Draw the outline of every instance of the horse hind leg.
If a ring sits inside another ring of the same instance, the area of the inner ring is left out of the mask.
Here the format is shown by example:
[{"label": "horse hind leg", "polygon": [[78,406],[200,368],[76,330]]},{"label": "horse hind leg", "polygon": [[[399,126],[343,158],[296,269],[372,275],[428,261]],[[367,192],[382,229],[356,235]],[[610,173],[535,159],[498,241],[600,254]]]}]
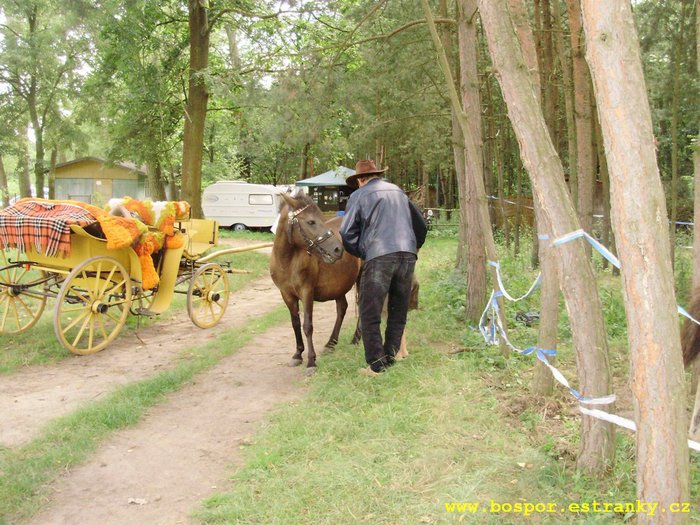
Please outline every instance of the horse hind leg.
[{"label": "horse hind leg", "polygon": [[351,342],[351,344],[356,345],[360,342],[362,338],[362,334],[361,323],[359,316],[358,317],[355,331],[354,333]]},{"label": "horse hind leg", "polygon": [[343,296],[336,300],[336,321],[330,337],[324,348],[324,351],[332,352],[337,344],[341,327],[348,307],[347,297]]},{"label": "horse hind leg", "polygon": [[304,344],[301,327],[298,299],[293,298],[289,298],[282,296],[287,306],[290,313],[291,321],[295,336],[296,344],[296,351],[288,364],[290,366],[298,366],[302,364],[303,360],[302,356],[304,349]]}]

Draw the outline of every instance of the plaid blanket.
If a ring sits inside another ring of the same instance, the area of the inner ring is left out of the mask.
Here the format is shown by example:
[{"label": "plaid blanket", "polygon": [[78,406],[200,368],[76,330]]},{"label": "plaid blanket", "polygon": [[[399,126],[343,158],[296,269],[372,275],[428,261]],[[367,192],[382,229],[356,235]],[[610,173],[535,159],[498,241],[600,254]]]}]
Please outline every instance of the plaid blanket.
[{"label": "plaid blanket", "polygon": [[77,205],[57,202],[23,200],[0,211],[0,247],[4,248],[13,247],[18,248],[20,252],[25,252],[27,248],[47,256],[57,256],[64,257],[70,255],[70,225],[87,226],[96,222],[96,218],[93,214]]}]

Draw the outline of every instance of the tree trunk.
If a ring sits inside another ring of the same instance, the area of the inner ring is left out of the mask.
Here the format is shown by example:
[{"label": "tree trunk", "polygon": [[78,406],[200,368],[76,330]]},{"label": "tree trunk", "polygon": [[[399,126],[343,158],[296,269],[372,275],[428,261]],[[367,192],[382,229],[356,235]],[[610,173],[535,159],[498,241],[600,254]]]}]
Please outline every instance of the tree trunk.
[{"label": "tree trunk", "polygon": [[[585,61],[584,50],[585,45],[581,23],[581,13],[579,0],[567,0],[571,38],[573,70],[574,104],[577,147],[577,207],[581,226],[587,233],[592,233],[592,217],[593,189],[595,178],[593,171],[592,138],[591,93],[590,76],[588,66]],[[590,247],[586,250],[590,254]]]},{"label": "tree trunk", "polygon": [[19,170],[18,176],[19,192],[21,197],[31,197],[31,183],[29,166],[30,162],[29,149],[27,136],[28,126],[22,126],[19,131],[19,135],[20,149],[21,153],[18,166]]},{"label": "tree trunk", "polygon": [[50,165],[48,177],[48,199],[55,199],[55,174],[58,155],[57,147],[51,149]]},{"label": "tree trunk", "polygon": [[[631,378],[636,424],[637,496],[640,501],[657,502],[661,510],[676,502],[687,502],[689,497],[689,456],[687,442],[687,417],[685,413],[685,388],[672,268],[669,259],[670,250],[665,199],[655,155],[651,114],[647,97],[638,40],[630,4],[626,2],[600,2],[596,0],[583,0],[583,24],[586,33],[587,58],[591,68],[610,174],[616,239],[621,265],[631,364]],[[687,523],[690,516],[665,512],[652,516],[637,514],[637,523],[671,524]]]},{"label": "tree trunk", "polygon": [[241,67],[240,53],[239,50],[237,32],[231,23],[226,23],[225,28],[228,42],[230,67],[234,72],[238,72]]},{"label": "tree trunk", "polygon": [[[551,234],[556,238],[580,229],[576,213],[565,183],[561,162],[553,145],[543,118],[541,106],[532,84],[505,5],[487,0],[479,0],[480,13],[493,63],[520,147],[523,163],[530,174],[535,198],[541,201],[544,221],[551,229]],[[609,394],[611,387],[606,336],[603,321],[602,310],[593,272],[582,243],[574,242],[557,247],[557,263],[572,330],[577,359],[580,388],[584,395],[596,397]],[[581,443],[582,447],[578,462],[579,468],[592,474],[601,474],[612,464],[614,453],[614,431],[612,425],[585,415],[582,419]]]},{"label": "tree trunk", "polygon": [[4,208],[9,205],[9,193],[7,176],[2,158],[0,154],[0,207]]},{"label": "tree trunk", "polygon": [[[465,158],[465,180],[464,185],[466,193],[465,203],[467,216],[468,232],[467,296],[466,317],[471,322],[477,325],[486,302],[487,283],[486,278],[486,258],[484,234],[485,228],[490,228],[490,222],[482,226],[478,198],[478,180],[483,180],[484,176],[483,149],[482,144],[481,105],[479,93],[479,81],[477,71],[477,37],[475,20],[476,0],[459,0],[457,23],[459,51],[461,99],[464,112],[470,115],[469,124],[469,132],[474,139],[476,150],[472,159]],[[462,151],[465,152],[464,141]]]},{"label": "tree trunk", "polygon": [[[540,321],[538,335],[538,348],[548,350],[556,350],[557,344],[557,329],[559,305],[559,285],[558,281],[555,254],[551,245],[551,228],[542,210],[542,204],[535,194],[533,199],[537,228],[533,230],[533,244],[539,244],[538,254],[542,276],[540,295],[541,299],[540,314]],[[535,42],[527,20],[527,11],[523,0],[508,0],[509,10],[523,54],[523,58],[527,65],[536,94],[541,98],[541,91],[537,89],[541,78],[538,74],[538,62]],[[535,369],[532,382],[532,391],[541,395],[551,395],[553,388],[554,381],[550,370],[539,359],[535,359]],[[535,236],[536,232],[545,235],[549,238],[538,240]],[[554,355],[548,358],[550,363],[554,364]]]},{"label": "tree trunk", "polygon": [[[439,62],[447,85],[449,97],[453,108],[457,116],[465,141],[466,166],[483,166],[483,158],[480,153],[478,142],[480,135],[474,136],[455,86],[444,49],[441,43],[429,5],[427,0],[421,0],[427,23],[438,57]],[[490,225],[487,199],[483,177],[476,177],[476,200],[479,211],[479,220],[484,236],[484,245],[488,259],[492,261],[498,261],[495,243]],[[499,317],[502,328],[507,331],[507,324],[504,311],[502,298],[498,297]],[[507,356],[511,352],[502,339],[500,348],[503,355]],[[493,282],[496,282],[496,269],[492,268]]]},{"label": "tree trunk", "polygon": [[210,34],[206,9],[202,0],[188,0],[190,47],[190,65],[188,87],[188,98],[186,107],[183,142],[182,177],[182,198],[190,203],[193,218],[203,218],[201,203],[201,177],[204,141],[205,121],[209,94],[203,75],[208,66],[209,39]]},{"label": "tree trunk", "polygon": [[[457,254],[456,267],[466,273],[469,263],[469,247],[468,243],[470,227],[467,210],[466,197],[467,192],[466,187],[464,140],[456,115],[452,114],[452,147],[456,173],[457,177],[459,208],[459,231],[458,236],[459,240]],[[469,305],[469,295],[467,292],[467,305]]]},{"label": "tree trunk", "polygon": [[[693,232],[694,236],[693,245],[693,290],[700,290],[700,135],[695,140],[695,145],[693,153],[694,171],[694,225]],[[696,393],[695,401],[690,432],[692,439],[696,440],[700,440],[700,388],[698,388],[698,377],[700,374],[700,359],[696,359],[693,365],[693,376],[692,387]],[[696,8],[696,74],[700,78],[700,9]]]},{"label": "tree trunk", "polygon": [[522,211],[521,207],[522,203],[522,169],[517,169],[515,187],[515,214],[514,237],[514,255],[518,256],[520,252],[520,240],[522,217]]},{"label": "tree trunk", "polygon": [[155,201],[164,201],[167,199],[165,191],[165,187],[163,182],[161,162],[157,159],[152,159],[147,164],[147,191],[148,197]]},{"label": "tree trunk", "polygon": [[[567,134],[569,185],[570,191],[578,185],[577,171],[577,148],[573,96],[573,90],[571,74],[571,62],[567,55],[562,33],[563,27],[561,20],[561,16],[559,0],[555,0],[552,4],[555,29],[555,40],[556,50],[562,73]],[[572,195],[576,195],[577,198],[578,193],[572,191]]]},{"label": "tree trunk", "polygon": [[682,2],[679,26],[677,32],[672,41],[671,74],[671,127],[670,131],[671,137],[671,176],[670,197],[671,201],[670,230],[671,261],[673,266],[675,259],[676,223],[678,219],[678,140],[679,116],[681,55],[684,44],[684,31],[687,2]]}]

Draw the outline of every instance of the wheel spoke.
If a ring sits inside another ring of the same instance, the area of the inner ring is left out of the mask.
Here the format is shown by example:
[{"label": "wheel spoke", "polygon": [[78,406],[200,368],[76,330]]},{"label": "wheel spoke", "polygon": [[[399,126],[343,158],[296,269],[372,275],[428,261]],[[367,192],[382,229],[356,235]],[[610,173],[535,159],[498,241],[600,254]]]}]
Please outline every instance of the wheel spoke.
[{"label": "wheel spoke", "polygon": [[83,314],[77,317],[61,331],[63,332],[61,333],[65,334],[71,329],[77,325],[85,316],[90,314],[91,313],[88,307],[87,309],[83,309]]},{"label": "wheel spoke", "polygon": [[93,331],[94,323],[94,316],[90,316],[89,324],[87,332],[88,339],[86,348],[89,349],[93,347],[93,341],[94,329]]},{"label": "wheel spoke", "polygon": [[111,294],[120,287],[126,283],[126,279],[122,279],[122,280],[115,284],[111,289],[106,292],[101,293],[100,297],[104,297],[107,295]]},{"label": "wheel spoke", "polygon": [[109,337],[103,321],[103,316],[98,316],[97,318],[100,329],[102,333],[102,335],[105,340]]},{"label": "wheel spoke", "polygon": [[[120,322],[120,318],[119,316],[115,317],[111,314],[109,310],[104,314],[104,315],[108,317],[114,321],[118,324]],[[120,312],[121,314],[121,311]]]},{"label": "wheel spoke", "polygon": [[9,304],[9,296],[6,296],[6,300],[3,302],[7,303],[7,304],[3,311],[2,321],[0,325],[0,330],[4,332],[5,330],[5,326],[8,316],[10,307]]},{"label": "wheel spoke", "polygon": [[82,337],[82,335],[90,321],[92,316],[92,312],[88,312],[88,315],[81,327],[78,333],[73,341],[72,346],[77,347],[78,343],[78,342]]},{"label": "wheel spoke", "polygon": [[16,296],[16,300],[24,309],[30,317],[34,317],[34,313],[30,308],[20,296]]},{"label": "wheel spoke", "polygon": [[14,315],[16,322],[16,326],[18,330],[21,326],[21,323],[17,306],[15,299],[11,303],[13,309]]},{"label": "wheel spoke", "polygon": [[[105,291],[107,287],[111,281],[117,268],[115,265],[111,270],[108,277],[105,279],[105,283],[103,288],[100,293],[100,297],[102,297],[105,295]],[[120,281],[124,283],[124,280]]]}]

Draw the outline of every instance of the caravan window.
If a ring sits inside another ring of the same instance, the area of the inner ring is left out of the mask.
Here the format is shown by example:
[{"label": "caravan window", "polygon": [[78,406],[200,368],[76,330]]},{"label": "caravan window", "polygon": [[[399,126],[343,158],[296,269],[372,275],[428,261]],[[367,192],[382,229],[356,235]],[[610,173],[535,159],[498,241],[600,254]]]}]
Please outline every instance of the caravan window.
[{"label": "caravan window", "polygon": [[273,199],[272,195],[268,194],[249,194],[249,205],[269,205],[273,204]]}]

